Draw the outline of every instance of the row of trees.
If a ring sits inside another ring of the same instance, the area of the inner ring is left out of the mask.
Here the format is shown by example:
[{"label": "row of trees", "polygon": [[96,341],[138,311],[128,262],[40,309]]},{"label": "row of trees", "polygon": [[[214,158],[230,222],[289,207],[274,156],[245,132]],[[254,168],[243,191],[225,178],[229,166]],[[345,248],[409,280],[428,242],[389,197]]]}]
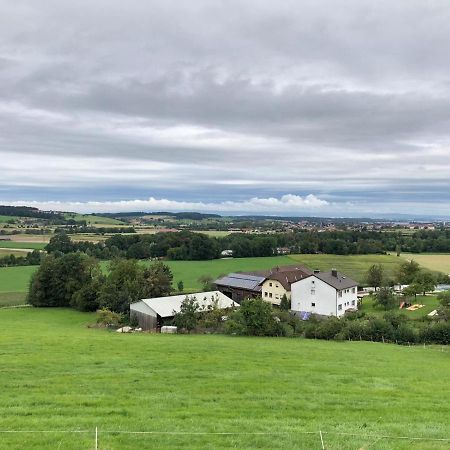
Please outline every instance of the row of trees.
[{"label": "row of trees", "polygon": [[174,317],[174,323],[182,330],[189,332],[193,330],[202,331],[219,332],[236,335],[255,336],[274,336],[301,337],[331,340],[360,340],[386,342],[395,342],[401,344],[427,343],[450,344],[450,293],[445,293],[440,296],[439,322],[426,321],[422,322],[409,320],[405,315],[397,312],[386,312],[382,317],[369,315],[362,312],[351,313],[342,318],[332,317],[320,320],[313,315],[308,321],[304,321],[286,311],[275,309],[268,303],[260,299],[249,299],[243,302],[239,308],[231,311],[225,311],[212,307],[205,311],[201,310],[195,298],[186,298],[180,312]]},{"label": "row of trees", "polygon": [[0,258],[0,267],[20,266],[33,265],[40,265],[42,255],[40,251],[35,250],[26,254],[26,256],[16,256],[13,254],[7,255]]},{"label": "row of trees", "polygon": [[49,255],[44,258],[38,270],[31,279],[28,301],[31,305],[41,307],[70,307],[83,311],[94,311],[100,308],[106,308],[114,312],[129,314],[129,304],[143,298],[165,296],[171,292],[173,276],[169,268],[159,261],[145,268],[134,260],[116,259],[112,261],[106,274],[102,270],[97,260],[79,252],[65,254],[60,256]]}]

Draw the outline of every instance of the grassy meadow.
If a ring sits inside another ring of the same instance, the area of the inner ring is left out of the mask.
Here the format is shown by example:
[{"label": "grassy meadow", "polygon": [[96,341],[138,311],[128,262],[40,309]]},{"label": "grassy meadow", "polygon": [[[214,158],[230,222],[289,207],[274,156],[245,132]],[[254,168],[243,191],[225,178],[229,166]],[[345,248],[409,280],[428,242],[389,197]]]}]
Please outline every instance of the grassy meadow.
[{"label": "grassy meadow", "polygon": [[[209,275],[214,279],[223,274],[235,271],[254,271],[268,269],[277,265],[303,264],[313,268],[318,268],[322,270],[329,270],[334,266],[360,283],[364,282],[364,275],[370,265],[377,263],[383,264],[388,275],[393,275],[398,266],[402,260],[396,256],[384,255],[350,255],[346,256],[334,255],[289,255],[289,256],[225,259],[206,261],[166,261],[174,275],[174,288],[179,281],[183,281],[185,292],[201,291],[202,287],[198,279],[203,275]],[[0,268],[0,301],[7,294],[18,292],[25,293],[28,289],[28,285],[31,276],[38,266],[18,266],[20,267]],[[103,261],[102,265],[106,267],[107,263]],[[151,264],[146,260],[143,264]]]},{"label": "grassy meadow", "polygon": [[72,219],[76,221],[86,221],[87,225],[91,226],[98,225],[104,226],[115,225],[124,225],[124,222],[114,218],[98,216],[87,214],[65,213],[64,216],[66,220]]},{"label": "grassy meadow", "polygon": [[[82,433],[0,433],[0,448],[37,450],[54,449],[94,449],[94,428],[99,427],[99,449],[229,449],[321,449],[319,430],[323,431],[324,449],[447,449],[450,441],[431,440],[450,438],[450,412],[446,399],[450,398],[450,385],[447,381],[450,362],[448,349],[399,346],[366,342],[335,342],[282,338],[251,338],[205,335],[121,334],[85,327],[94,321],[94,315],[69,310],[28,308],[0,311],[1,330],[0,345],[3,361],[0,379],[0,430],[78,430]],[[119,434],[112,431],[153,431],[157,434]],[[424,440],[394,439],[401,436],[419,437]]]},{"label": "grassy meadow", "polygon": [[[25,242],[10,240],[12,241],[0,240],[0,248],[3,249],[13,248],[14,249],[28,249],[35,250],[33,249],[43,250],[47,244],[42,242]],[[14,236],[11,237],[14,238]]]}]

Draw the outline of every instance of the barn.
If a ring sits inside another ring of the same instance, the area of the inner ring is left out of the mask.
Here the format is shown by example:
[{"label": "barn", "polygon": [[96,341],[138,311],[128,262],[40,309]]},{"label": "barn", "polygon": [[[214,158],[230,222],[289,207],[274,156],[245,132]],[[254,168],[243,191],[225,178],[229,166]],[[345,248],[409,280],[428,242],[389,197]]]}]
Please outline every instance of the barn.
[{"label": "barn", "polygon": [[161,327],[164,323],[173,318],[175,314],[180,311],[181,305],[188,295],[189,298],[194,297],[202,309],[206,309],[209,306],[217,305],[218,308],[223,309],[238,307],[239,305],[221,292],[217,291],[211,291],[196,293],[146,299],[143,299],[130,305],[130,317],[136,317],[140,327],[144,330],[154,330]]}]

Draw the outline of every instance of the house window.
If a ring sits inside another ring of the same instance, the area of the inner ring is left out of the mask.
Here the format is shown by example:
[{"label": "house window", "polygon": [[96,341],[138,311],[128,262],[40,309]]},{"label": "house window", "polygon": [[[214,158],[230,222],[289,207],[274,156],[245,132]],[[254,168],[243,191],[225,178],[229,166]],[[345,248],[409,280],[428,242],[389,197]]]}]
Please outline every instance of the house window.
[{"label": "house window", "polygon": [[270,281],[269,286],[272,287],[272,283]]},{"label": "house window", "polygon": [[269,293],[269,298],[272,298],[272,293]]},{"label": "house window", "polygon": [[355,293],[356,292],[356,288],[352,288],[352,293]]},{"label": "house window", "polygon": [[311,295],[315,295],[315,289],[311,289]]},{"label": "house window", "polygon": [[342,291],[338,291],[338,296],[341,297],[342,297]]},{"label": "house window", "polygon": [[276,295],[275,297],[278,301],[280,299],[279,295]]},{"label": "house window", "polygon": [[342,310],[342,304],[339,304],[338,306],[338,310]]},{"label": "house window", "polygon": [[317,306],[316,305],[315,302],[312,302],[311,305],[313,307]]},{"label": "house window", "polygon": [[266,298],[268,296],[268,292],[266,292],[264,294]]},{"label": "house window", "polygon": [[352,300],[352,306],[355,306],[355,300]]},{"label": "house window", "polygon": [[275,287],[278,288],[279,287],[277,283]]}]

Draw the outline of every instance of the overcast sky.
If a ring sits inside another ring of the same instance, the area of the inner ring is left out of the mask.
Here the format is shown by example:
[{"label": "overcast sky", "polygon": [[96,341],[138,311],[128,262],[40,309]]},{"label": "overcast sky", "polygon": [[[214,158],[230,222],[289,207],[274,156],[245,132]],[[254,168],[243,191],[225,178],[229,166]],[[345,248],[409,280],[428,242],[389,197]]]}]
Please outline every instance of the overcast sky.
[{"label": "overcast sky", "polygon": [[450,214],[450,1],[400,0],[223,1],[83,0],[0,0],[0,204],[33,204],[43,208],[84,211],[163,210],[197,210],[242,213],[337,215],[368,215],[378,213]]}]

